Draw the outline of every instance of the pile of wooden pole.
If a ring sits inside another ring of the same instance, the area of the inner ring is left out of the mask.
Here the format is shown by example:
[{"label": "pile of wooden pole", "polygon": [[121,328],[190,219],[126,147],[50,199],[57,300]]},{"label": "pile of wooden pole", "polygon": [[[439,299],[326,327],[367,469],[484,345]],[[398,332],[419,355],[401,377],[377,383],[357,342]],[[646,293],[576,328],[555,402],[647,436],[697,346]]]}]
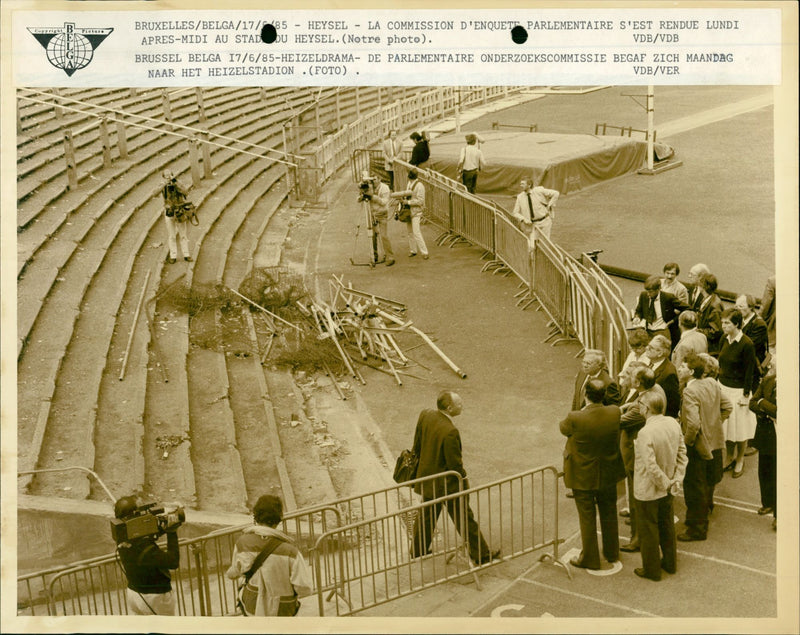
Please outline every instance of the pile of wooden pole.
[{"label": "pile of wooden pole", "polygon": [[399,385],[403,385],[402,375],[415,377],[406,370],[411,362],[407,354],[397,342],[395,335],[408,332],[418,335],[460,378],[466,378],[466,374],[453,363],[434,343],[429,337],[405,318],[406,306],[402,303],[345,285],[341,279],[334,275],[330,280],[331,298],[330,304],[317,300],[297,304],[302,313],[314,324],[320,339],[330,338],[337,350],[347,371],[362,384],[366,383],[355,364],[364,364],[393,376]]}]

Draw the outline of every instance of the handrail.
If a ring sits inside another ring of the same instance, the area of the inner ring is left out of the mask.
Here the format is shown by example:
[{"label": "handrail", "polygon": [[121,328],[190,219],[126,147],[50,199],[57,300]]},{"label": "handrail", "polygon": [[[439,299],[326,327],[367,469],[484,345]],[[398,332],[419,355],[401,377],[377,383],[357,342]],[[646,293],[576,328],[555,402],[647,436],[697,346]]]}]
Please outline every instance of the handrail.
[{"label": "handrail", "polygon": [[89,475],[95,478],[96,480],[106,493],[112,502],[116,502],[117,498],[112,493],[99,476],[92,470],[83,466],[67,466],[69,467],[57,468],[46,468],[21,471],[17,473],[17,477],[30,475],[38,473],[56,472],[72,470],[77,470],[86,472]]}]

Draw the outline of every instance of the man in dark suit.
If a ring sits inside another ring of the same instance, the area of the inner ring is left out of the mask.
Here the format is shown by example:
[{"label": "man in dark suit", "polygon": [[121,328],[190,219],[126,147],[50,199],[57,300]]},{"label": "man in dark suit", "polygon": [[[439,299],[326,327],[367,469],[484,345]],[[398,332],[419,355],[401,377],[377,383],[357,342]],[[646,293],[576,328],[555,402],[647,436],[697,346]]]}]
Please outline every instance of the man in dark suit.
[{"label": "man in dark suit", "polygon": [[688,273],[688,284],[686,285],[689,296],[688,304],[691,311],[697,312],[701,303],[703,298],[702,291],[699,284],[700,277],[704,274],[710,273],[708,266],[703,263],[698,263],[691,268]]},{"label": "man in dark suit", "polygon": [[750,338],[753,343],[758,361],[761,368],[765,370],[765,361],[767,356],[769,344],[768,339],[768,329],[767,324],[762,317],[757,314],[755,310],[756,301],[753,295],[739,295],[734,306],[741,312],[743,319],[741,330],[743,334]]},{"label": "man in dark suit", "polygon": [[670,344],[667,338],[663,336],[656,336],[649,343],[646,350],[647,354],[651,361],[651,367],[654,372],[656,383],[663,388],[666,398],[666,416],[677,417],[679,413],[681,400],[679,381],[675,367],[669,359],[670,351]]},{"label": "man in dark suit", "polygon": [[599,379],[604,385],[604,394],[602,400],[602,405],[617,405],[621,403],[621,399],[619,387],[608,372],[608,367],[605,355],[602,351],[595,349],[586,349],[581,364],[581,368],[576,377],[572,406],[572,410],[579,410],[586,404],[585,393],[585,386],[590,379]]},{"label": "man in dark suit", "polygon": [[[462,401],[459,395],[450,391],[443,391],[437,399],[437,410],[424,409],[419,417],[415,432],[413,451],[419,458],[416,479],[449,471],[458,472],[464,480],[465,489],[469,487],[466,478],[466,472],[463,466],[461,436],[451,420],[462,412]],[[499,557],[500,549],[490,552],[466,499],[454,498],[444,503],[460,535],[467,535],[470,557],[476,564],[483,564]],[[421,514],[417,516],[413,530],[412,557],[416,558],[430,553],[430,545],[443,502],[422,508]],[[415,490],[426,502],[459,491],[457,476],[448,476],[415,484]],[[464,514],[462,504],[466,504],[466,529],[463,525]]]},{"label": "man in dark suit", "polygon": [[643,292],[640,294],[634,314],[643,325],[651,337],[659,334],[669,337],[673,348],[677,344],[680,338],[680,333],[678,323],[678,318],[681,312],[689,308],[678,300],[674,295],[661,291],[661,280],[659,276],[653,275],[646,279]]},{"label": "man in dark suit", "polygon": [[619,544],[616,502],[616,484],[626,476],[619,449],[620,429],[620,408],[615,405],[603,406],[602,401],[606,393],[606,388],[600,379],[590,379],[586,385],[585,392],[588,403],[582,410],[572,411],[560,424],[560,431],[568,437],[564,453],[564,484],[573,490],[581,530],[582,548],[580,556],[569,561],[573,566],[590,569],[600,569],[600,558],[596,533],[597,523],[596,515],[599,509],[604,557],[611,563],[619,559]]},{"label": "man in dark suit", "polygon": [[716,292],[718,283],[716,276],[712,274],[704,274],[700,276],[699,286],[703,298],[697,311],[697,327],[700,332],[706,335],[708,346],[708,353],[717,358],[720,349],[722,336],[721,315],[724,309],[721,301]]}]

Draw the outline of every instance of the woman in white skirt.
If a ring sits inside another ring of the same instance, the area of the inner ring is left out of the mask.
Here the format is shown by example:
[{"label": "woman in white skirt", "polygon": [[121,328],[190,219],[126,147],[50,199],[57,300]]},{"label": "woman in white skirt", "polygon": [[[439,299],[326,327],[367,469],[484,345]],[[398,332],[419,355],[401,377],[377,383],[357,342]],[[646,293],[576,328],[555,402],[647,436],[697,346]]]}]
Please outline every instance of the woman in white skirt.
[{"label": "woman in white skirt", "polygon": [[749,399],[759,382],[758,364],[753,343],[741,330],[743,320],[741,312],[734,308],[723,311],[721,318],[721,323],[723,334],[720,351],[718,358],[720,370],[719,380],[724,394],[730,399],[734,407],[731,415],[724,423],[726,441],[729,449],[728,460],[725,470],[733,469],[733,477],[738,478],[743,474],[745,449],[748,441],[754,437],[756,422],[755,414],[749,410]]}]

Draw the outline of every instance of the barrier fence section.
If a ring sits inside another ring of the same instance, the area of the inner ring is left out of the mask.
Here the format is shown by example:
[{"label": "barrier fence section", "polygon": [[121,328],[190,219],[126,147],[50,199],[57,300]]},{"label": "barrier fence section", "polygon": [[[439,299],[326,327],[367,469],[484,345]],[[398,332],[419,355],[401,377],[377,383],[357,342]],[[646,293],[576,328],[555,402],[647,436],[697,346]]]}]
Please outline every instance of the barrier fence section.
[{"label": "barrier fence section", "polygon": [[[329,531],[319,537],[312,553],[315,571],[329,571],[344,601],[335,603],[335,615],[352,614],[418,592],[423,589],[479,571],[501,560],[496,560],[478,565],[468,559],[464,542],[457,533],[453,523],[440,523],[433,537],[431,553],[412,559],[413,540],[408,521],[408,515],[435,514],[439,517],[450,510],[463,520],[468,511],[467,500],[491,551],[501,549],[501,558],[515,557],[549,548],[553,551],[542,556],[559,564],[558,502],[559,472],[554,466],[538,468],[458,493],[423,502],[405,510],[390,513]],[[320,615],[324,615],[326,605],[318,592]]]},{"label": "barrier fence section", "polygon": [[571,301],[569,272],[557,247],[539,231],[535,229],[535,248],[532,255],[532,276],[529,281],[533,296],[538,301],[540,306],[550,318],[552,329],[545,342],[555,337],[568,335],[572,332],[570,328],[570,311]]},{"label": "barrier fence section", "polygon": [[[18,615],[123,615],[127,613],[126,593],[127,580],[113,553],[70,565],[20,576],[17,585]],[[236,610],[236,581],[228,580],[224,574],[231,562],[234,544],[245,528],[250,524],[213,531],[203,537],[180,540],[180,566],[173,574],[173,590],[176,594],[180,615],[197,616],[234,614]],[[407,483],[372,491],[286,514],[280,526],[312,565],[310,553],[320,535],[332,529],[395,511],[402,517],[404,508],[410,508],[414,502]],[[331,598],[338,592],[329,571],[312,570],[315,585],[313,591]],[[418,479],[409,484],[432,482],[433,494],[438,497],[444,494],[442,476],[448,476],[458,483],[458,492],[463,490],[462,478],[456,471]]]},{"label": "barrier fence section", "polygon": [[[577,338],[583,349],[596,348],[605,351],[611,373],[617,373],[627,354],[626,328],[628,319],[620,289],[588,255],[582,255],[583,264],[535,229],[533,244],[510,216],[491,202],[469,194],[462,185],[431,170],[419,169],[419,178],[426,187],[426,219],[440,227],[450,237],[438,242],[446,242],[455,238],[462,239],[485,250],[495,261],[484,266],[484,270],[498,269],[498,263],[512,272],[528,287],[528,295],[536,300],[550,318],[551,331],[545,339],[555,344]],[[363,169],[383,175],[383,155],[377,150],[357,149],[352,156],[353,177],[359,179]],[[407,173],[413,166],[398,159],[395,163],[395,191],[407,189]]]},{"label": "barrier fence section", "polygon": [[[126,587],[128,582],[114,553],[65,566],[20,576],[17,582],[17,599],[18,615],[127,615]],[[180,567],[172,573],[172,587],[176,597],[180,615],[197,616],[234,614],[236,610],[236,581],[227,579],[224,574],[229,566],[236,540],[250,524],[219,530],[198,538],[180,540]],[[308,509],[286,515],[279,528],[292,538],[300,551],[307,557],[318,536],[332,528],[342,525],[339,509],[331,506]],[[314,576],[324,587],[322,591],[332,591],[330,576],[326,572],[319,572]]]}]

